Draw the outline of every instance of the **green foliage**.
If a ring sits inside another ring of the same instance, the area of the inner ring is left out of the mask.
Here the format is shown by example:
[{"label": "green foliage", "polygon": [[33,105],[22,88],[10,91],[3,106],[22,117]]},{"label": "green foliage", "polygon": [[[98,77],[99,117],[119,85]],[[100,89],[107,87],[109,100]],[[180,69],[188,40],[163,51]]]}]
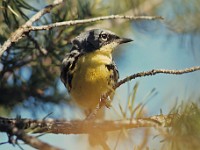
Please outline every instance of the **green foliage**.
[{"label": "green foliage", "polygon": [[12,29],[17,29],[21,23],[28,20],[30,18],[26,15],[25,10],[35,11],[34,12],[38,11],[39,10],[33,7],[23,0],[14,0],[16,1],[8,0],[3,0],[1,5],[2,9],[3,17],[4,21],[9,28],[9,29],[14,30]]},{"label": "green foliage", "polygon": [[185,103],[187,104],[183,104],[178,107],[175,108],[171,111],[172,115],[174,112],[175,114],[178,113],[179,115],[174,120],[171,127],[165,132],[160,132],[162,133],[160,134],[164,136],[163,145],[163,149],[180,150],[184,150],[199,149],[200,145],[200,108],[198,104],[196,103]]},{"label": "green foliage", "polygon": [[[42,104],[37,101],[41,102],[59,104],[60,102],[69,100],[69,96],[67,96],[66,91],[63,92],[59,90],[60,84],[60,67],[61,61],[66,52],[70,50],[70,40],[75,36],[81,32],[87,27],[95,25],[95,23],[88,23],[88,24],[66,27],[55,28],[51,30],[40,31],[27,33],[20,41],[14,44],[5,52],[1,58],[0,66],[0,114],[4,112],[2,110],[8,110],[8,114],[14,108],[18,105],[23,106],[33,98],[35,105]],[[0,43],[3,44],[10,36],[12,32],[13,32],[22,25],[34,14],[46,5],[48,5],[47,1],[41,1],[9,0],[4,0],[0,2],[0,7],[2,11],[0,14],[0,28],[2,29],[0,32]],[[94,17],[105,15],[109,15],[107,4],[99,0],[92,1],[88,0],[65,0],[63,4],[57,9],[56,8],[38,20],[34,25],[44,25],[57,22]]]}]

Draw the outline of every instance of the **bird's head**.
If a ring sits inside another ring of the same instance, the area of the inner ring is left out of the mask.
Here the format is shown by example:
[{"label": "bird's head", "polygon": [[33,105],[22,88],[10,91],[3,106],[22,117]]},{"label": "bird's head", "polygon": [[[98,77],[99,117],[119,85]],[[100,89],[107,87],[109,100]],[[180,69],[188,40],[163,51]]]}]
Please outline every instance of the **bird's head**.
[{"label": "bird's head", "polygon": [[100,51],[108,51],[112,52],[114,49],[116,47],[121,44],[133,41],[132,39],[124,38],[122,38],[118,36],[114,33],[110,31],[102,29],[94,29],[82,33],[76,37],[71,41],[73,46],[72,49],[72,50],[76,50],[75,49],[81,52],[85,52],[86,53],[95,51],[99,50]]}]

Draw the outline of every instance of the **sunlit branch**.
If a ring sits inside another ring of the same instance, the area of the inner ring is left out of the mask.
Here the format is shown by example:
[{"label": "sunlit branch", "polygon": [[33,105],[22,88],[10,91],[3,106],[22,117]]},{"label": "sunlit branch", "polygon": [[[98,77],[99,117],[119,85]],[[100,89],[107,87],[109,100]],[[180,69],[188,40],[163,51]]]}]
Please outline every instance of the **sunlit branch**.
[{"label": "sunlit branch", "polygon": [[118,88],[118,87],[127,82],[136,78],[148,76],[152,76],[158,74],[168,74],[179,75],[193,72],[198,71],[200,70],[200,66],[196,66],[194,67],[188,68],[181,70],[175,70],[159,69],[155,69],[148,71],[144,72],[140,72],[127,77],[118,82],[114,87],[114,89]]},{"label": "sunlit branch", "polygon": [[[127,77],[119,81],[113,88],[114,90],[118,88],[120,86],[129,81],[140,77],[151,76],[158,74],[168,74],[179,75],[193,72],[198,71],[200,70],[200,66],[196,66],[194,67],[188,68],[181,70],[175,70],[159,69],[155,69],[148,71],[144,72],[140,72]],[[94,119],[97,113],[101,107],[106,106],[106,102],[100,102],[97,106],[89,115],[90,116],[85,119],[87,120],[88,118],[90,119]],[[113,90],[110,90],[110,91],[106,93],[107,98],[112,92],[113,94]]]},{"label": "sunlit branch", "polygon": [[53,3],[53,4],[47,6],[38,12],[29,19],[25,24],[20,27],[14,32],[11,35],[7,41],[5,41],[3,45],[0,48],[0,58],[4,52],[14,43],[15,43],[21,39],[24,35],[26,33],[30,31],[29,28],[34,22],[41,18],[44,14],[48,13],[56,6],[62,3],[62,0],[55,0]]},{"label": "sunlit branch", "polygon": [[[0,131],[2,132],[6,132],[8,134],[9,142],[9,143],[13,144],[17,144],[18,142],[18,140],[22,140],[25,143],[37,149],[52,150],[60,150],[60,149],[46,143],[40,140],[33,136],[31,136],[25,133],[24,128],[27,125],[25,124],[19,124],[19,120],[21,120],[17,118],[14,122],[13,122],[12,118],[11,120],[6,118],[1,118],[0,116]],[[16,138],[13,137],[15,136]],[[20,126],[21,125],[23,126]]]},{"label": "sunlit branch", "polygon": [[136,20],[148,20],[163,19],[162,17],[158,16],[133,16],[117,15],[112,15],[108,16],[105,16],[93,18],[87,19],[77,20],[73,20],[61,22],[53,23],[48,25],[38,26],[32,26],[28,29],[33,31],[40,30],[48,30],[55,27],[68,26],[76,25],[81,24],[90,23],[98,21],[107,20],[115,19],[119,19]]},{"label": "sunlit branch", "polygon": [[50,119],[46,120],[42,120],[20,119],[14,119],[4,118],[0,117],[0,129],[1,133],[6,131],[6,127],[4,126],[11,127],[20,127],[25,131],[29,131],[32,133],[44,133],[65,134],[88,134],[96,131],[97,130],[106,131],[104,132],[110,131],[114,131],[124,129],[129,129],[143,127],[166,127],[171,126],[172,121],[177,115],[172,114],[170,115],[158,115],[150,117],[144,118],[136,118],[121,120],[112,121],[104,120],[75,120],[71,121],[61,120],[56,120]]},{"label": "sunlit branch", "polygon": [[25,34],[31,31],[42,30],[48,30],[57,27],[66,26],[70,26],[88,23],[105,20],[118,19],[137,20],[148,20],[163,19],[162,17],[158,16],[131,16],[119,15],[115,15],[105,16],[87,19],[77,20],[73,20],[61,22],[58,22],[47,25],[37,26],[32,26],[33,23],[39,19],[45,14],[50,12],[55,6],[59,5],[62,1],[63,0],[55,0],[53,4],[51,5],[46,6],[45,8],[41,10],[32,17],[23,25],[14,32],[11,34],[10,38],[5,41],[4,43],[0,48],[0,58],[4,52],[14,43],[18,42]]}]

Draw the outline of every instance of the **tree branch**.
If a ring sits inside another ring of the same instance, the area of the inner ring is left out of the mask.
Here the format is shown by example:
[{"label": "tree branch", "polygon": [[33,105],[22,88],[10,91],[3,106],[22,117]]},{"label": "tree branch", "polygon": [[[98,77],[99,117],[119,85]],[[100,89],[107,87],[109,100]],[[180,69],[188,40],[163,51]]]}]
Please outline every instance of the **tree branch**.
[{"label": "tree branch", "polygon": [[[52,150],[60,150],[60,149],[50,145],[37,139],[36,137],[32,136],[26,134],[24,130],[24,127],[27,126],[27,122],[23,124],[18,122],[21,122],[19,118],[15,119],[11,119],[5,118],[0,117],[0,130],[1,132],[5,132],[7,133],[9,138],[9,142],[13,144],[17,143],[17,139],[18,141],[19,139],[23,141],[27,144],[28,144],[33,147],[37,149]],[[10,139],[14,137],[12,136],[16,136],[16,139],[12,140]]]},{"label": "tree branch", "polygon": [[123,84],[127,82],[136,78],[141,77],[150,76],[158,74],[170,74],[179,75],[193,72],[198,71],[200,70],[200,66],[196,66],[196,67],[187,68],[182,70],[173,70],[159,69],[155,69],[148,71],[144,72],[140,72],[127,77],[118,82],[113,88],[115,89],[122,85]]},{"label": "tree branch", "polygon": [[[127,77],[121,80],[114,86],[113,85],[113,89],[109,91],[105,94],[105,97],[109,97],[113,91],[114,90],[115,90],[120,86],[125,83],[129,81],[137,78],[140,77],[150,76],[158,74],[170,74],[179,75],[193,72],[198,71],[200,70],[200,66],[196,66],[196,67],[187,68],[182,70],[173,70],[159,69],[155,69],[148,71],[144,72],[140,72]],[[96,108],[92,111],[86,119],[86,120],[90,120],[95,119],[97,112],[98,114],[99,108],[100,110],[103,106],[107,106],[106,101],[100,101]]]},{"label": "tree branch", "polygon": [[38,26],[32,26],[28,29],[32,31],[41,30],[48,30],[54,28],[54,27],[69,26],[81,24],[90,23],[98,21],[114,19],[120,19],[137,20],[150,20],[163,19],[162,17],[158,16],[132,16],[116,15],[111,15],[109,16],[105,16],[93,18],[88,19],[76,20],[67,21],[54,23],[48,25]]},{"label": "tree branch", "polygon": [[158,16],[131,16],[117,15],[105,16],[87,19],[79,20],[75,20],[60,22],[53,23],[48,25],[38,26],[32,26],[33,23],[39,19],[45,14],[50,12],[55,6],[59,5],[62,1],[63,0],[55,0],[53,4],[47,6],[41,10],[32,17],[23,25],[14,32],[13,32],[8,40],[4,42],[4,43],[0,48],[0,58],[4,52],[14,43],[18,42],[23,36],[26,32],[27,33],[31,31],[42,30],[48,30],[54,28],[54,27],[69,26],[75,25],[88,23],[105,20],[114,19],[119,19],[138,20],[148,20],[163,19],[162,17]]},{"label": "tree branch", "polygon": [[24,33],[26,33],[30,31],[29,28],[33,23],[39,19],[45,14],[50,12],[53,8],[63,2],[61,1],[63,0],[55,0],[53,4],[47,6],[38,12],[28,20],[25,24],[20,27],[14,32],[13,32],[8,40],[4,42],[4,43],[0,48],[0,58],[4,52],[14,43],[15,43],[23,37]]},{"label": "tree branch", "polygon": [[[98,104],[101,107],[98,107],[90,115],[92,119],[87,119],[83,121],[77,120],[72,121],[58,120],[43,120],[17,119],[12,119],[4,118],[0,117],[0,131],[9,133],[11,135],[16,135],[18,139],[22,140],[26,143],[31,145],[36,148],[39,145],[44,145],[47,143],[38,143],[40,141],[30,136],[26,135],[24,131],[29,130],[33,133],[43,133],[66,134],[89,134],[94,133],[99,130],[105,132],[110,131],[114,131],[122,129],[129,129],[141,127],[167,127],[171,126],[174,118],[177,118],[178,115],[160,115],[154,116],[147,118],[141,118],[112,121],[95,120],[94,118],[96,113],[103,105]],[[118,82],[114,87],[114,89],[118,88],[121,85],[133,79],[146,76],[155,75],[160,73],[167,74],[173,74],[178,75],[196,71],[200,69],[200,66],[188,68],[181,70],[175,70],[155,69],[148,71],[142,72],[132,75]],[[14,128],[19,129],[14,133]],[[49,146],[48,144],[45,146]]]},{"label": "tree branch", "polygon": [[166,127],[171,126],[171,124],[173,120],[177,115],[171,114],[169,115],[159,115],[146,118],[142,118],[130,119],[112,121],[98,120],[75,120],[71,121],[61,120],[56,120],[50,119],[46,120],[42,120],[20,119],[12,119],[0,117],[0,131],[3,132],[8,132],[8,128],[13,127],[17,127],[17,128],[25,131],[29,131],[32,133],[44,133],[65,134],[87,134],[94,133],[97,129],[98,131],[100,130],[105,132],[110,131],[114,131],[124,129],[129,129],[143,127]]},{"label": "tree branch", "polygon": [[37,149],[48,150],[62,150],[58,148],[53,146],[41,141],[35,137],[33,136],[28,135],[22,130],[18,130],[17,128],[13,128],[12,130],[12,134],[10,135],[15,135],[17,137],[17,141],[19,139],[23,141],[27,144]]}]

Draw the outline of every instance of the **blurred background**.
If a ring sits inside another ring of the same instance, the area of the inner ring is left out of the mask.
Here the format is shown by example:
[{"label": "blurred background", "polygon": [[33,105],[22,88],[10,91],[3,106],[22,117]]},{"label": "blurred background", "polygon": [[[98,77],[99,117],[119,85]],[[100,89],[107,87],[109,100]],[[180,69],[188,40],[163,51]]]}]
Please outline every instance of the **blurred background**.
[{"label": "blurred background", "polygon": [[[107,1],[101,0],[65,0],[63,4],[54,9],[39,20],[33,25],[43,25],[63,21],[79,19],[83,19],[113,14],[140,15],[151,15],[162,16],[165,20],[145,20],[141,21],[115,20],[111,20],[66,27],[61,27],[50,30],[31,32],[5,52],[1,58],[0,65],[0,116],[5,117],[15,117],[19,115],[23,118],[42,119],[48,114],[52,112],[51,118],[72,120],[73,119],[85,119],[82,113],[71,100],[69,95],[60,80],[60,65],[64,56],[70,49],[70,39],[76,36],[83,31],[93,28],[103,28],[111,30],[121,36],[135,39],[132,43],[126,44],[117,48],[113,55],[115,61],[119,70],[121,79],[138,72],[154,69],[182,69],[200,65],[200,17],[199,0],[170,0],[166,1],[162,0],[126,0],[122,1],[112,0]],[[200,71],[182,75],[160,75],[138,78],[123,85],[117,89],[112,108],[106,110],[106,119],[112,120],[119,119],[123,119],[122,111],[127,113],[127,118],[131,118],[127,105],[129,99],[133,97],[135,92],[133,109],[140,104],[144,104],[142,111],[142,116],[149,116],[161,114],[169,114],[174,107],[185,102],[192,102],[198,105],[200,97]],[[34,14],[48,4],[52,3],[52,0],[31,0],[27,1],[23,0],[1,0],[0,5],[0,44],[2,45],[16,29],[24,23]],[[147,139],[142,148],[161,149],[165,142],[160,142],[162,137],[153,138],[157,135],[155,132],[147,129],[132,129],[134,130],[113,133],[109,135],[109,144],[112,149],[136,149]],[[39,137],[44,141],[64,149],[89,149],[89,145],[87,141],[87,135],[59,135],[47,134]],[[4,133],[0,133],[0,142],[7,142],[7,135]],[[15,149],[11,144],[2,144],[0,149]],[[20,145],[25,149],[34,149],[26,145]]]}]

